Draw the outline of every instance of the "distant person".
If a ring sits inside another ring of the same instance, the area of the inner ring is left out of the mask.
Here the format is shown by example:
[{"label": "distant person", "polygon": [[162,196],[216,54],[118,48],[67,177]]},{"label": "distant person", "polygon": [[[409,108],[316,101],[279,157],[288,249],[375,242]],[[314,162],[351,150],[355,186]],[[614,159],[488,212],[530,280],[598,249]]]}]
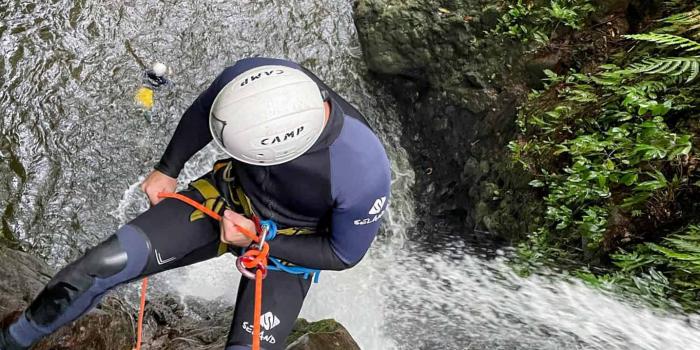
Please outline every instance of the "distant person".
[{"label": "distant person", "polygon": [[[365,255],[379,228],[382,215],[387,208],[390,189],[390,167],[385,150],[360,113],[315,76],[296,63],[280,59],[248,58],[225,69],[185,112],[162,158],[141,186],[153,206],[57,274],[16,321],[0,333],[0,350],[24,349],[84,314],[98,303],[104,294],[119,285],[160,272],[210,259],[228,251],[238,253],[252,243],[236,226],[255,232],[253,217],[272,220],[279,226],[279,235],[270,242],[270,255],[287,263],[318,270],[342,270],[355,266]],[[268,350],[282,349],[301,308],[312,281],[301,276],[271,270],[264,282],[263,294],[261,347]],[[191,183],[182,194],[224,215],[222,224],[181,201],[159,198],[158,193],[175,191],[177,177],[188,159],[213,139],[232,158],[216,162],[213,170]],[[231,350],[249,349],[252,339],[254,281],[242,277],[226,349]]]}]

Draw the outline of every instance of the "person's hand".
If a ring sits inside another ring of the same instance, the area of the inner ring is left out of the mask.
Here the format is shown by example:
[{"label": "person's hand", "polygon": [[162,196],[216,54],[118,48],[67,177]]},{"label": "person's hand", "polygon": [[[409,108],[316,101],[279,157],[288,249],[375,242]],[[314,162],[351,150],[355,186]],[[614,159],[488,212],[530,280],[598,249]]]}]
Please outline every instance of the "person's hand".
[{"label": "person's hand", "polygon": [[237,226],[242,227],[250,232],[250,233],[255,234],[256,230],[255,223],[251,220],[233,211],[226,209],[224,213],[221,225],[220,239],[223,243],[240,247],[247,247],[252,243],[252,239],[248,238]]},{"label": "person's hand", "polygon": [[147,196],[151,204],[154,205],[158,204],[163,198],[159,198],[158,194],[162,192],[174,192],[177,186],[177,180],[157,170],[153,170],[141,184],[141,189]]}]

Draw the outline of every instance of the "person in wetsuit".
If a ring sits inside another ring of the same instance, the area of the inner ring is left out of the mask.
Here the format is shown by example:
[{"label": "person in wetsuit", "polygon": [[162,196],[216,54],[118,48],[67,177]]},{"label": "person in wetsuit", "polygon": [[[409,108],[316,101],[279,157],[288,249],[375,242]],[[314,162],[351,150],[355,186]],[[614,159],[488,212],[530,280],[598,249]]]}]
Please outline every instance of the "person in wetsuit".
[{"label": "person in wetsuit", "polygon": [[[0,332],[0,350],[24,349],[84,314],[98,303],[104,294],[119,285],[164,271],[210,259],[226,252],[237,254],[252,243],[236,226],[256,231],[251,217],[273,220],[279,227],[279,235],[269,242],[271,256],[287,264],[322,270],[344,270],[357,264],[366,253],[378,230],[382,216],[387,208],[390,189],[390,165],[383,146],[358,111],[309,71],[294,62],[268,58],[247,58],[227,67],[184,113],[160,161],[141,186],[153,206],[122,227],[113,235],[58,272],[16,321]],[[263,286],[261,347],[268,350],[282,349],[311,284],[310,279],[280,271],[269,271]],[[175,191],[176,179],[188,159],[213,139],[232,158],[217,161],[213,170],[193,182],[181,193],[222,214],[225,219],[220,223],[181,201],[158,198],[158,193]],[[226,350],[250,349],[251,342],[255,282],[241,278]]]}]

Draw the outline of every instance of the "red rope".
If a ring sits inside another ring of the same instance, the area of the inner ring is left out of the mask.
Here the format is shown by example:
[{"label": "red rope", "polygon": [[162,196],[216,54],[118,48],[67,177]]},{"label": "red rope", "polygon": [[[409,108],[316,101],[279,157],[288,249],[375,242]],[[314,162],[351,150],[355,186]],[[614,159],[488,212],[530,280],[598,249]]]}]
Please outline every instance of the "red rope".
[{"label": "red rope", "polygon": [[[261,269],[256,269],[256,280],[254,313],[253,350],[260,350],[260,321],[262,302],[262,281],[264,277]],[[222,216],[210,209],[190,198],[178,193],[169,193],[163,192],[158,194],[158,198],[170,198],[182,201],[190,205],[218,221],[222,221]],[[248,250],[244,255],[253,258],[244,262],[245,267],[249,269],[255,268],[261,265],[266,268],[269,250],[269,246],[266,242],[261,250],[255,249]],[[142,281],[140,307],[137,328],[137,342],[134,350],[141,350],[143,317],[145,307],[148,278],[146,277]],[[235,225],[238,230],[255,242],[260,242],[260,237],[241,226]]]}]

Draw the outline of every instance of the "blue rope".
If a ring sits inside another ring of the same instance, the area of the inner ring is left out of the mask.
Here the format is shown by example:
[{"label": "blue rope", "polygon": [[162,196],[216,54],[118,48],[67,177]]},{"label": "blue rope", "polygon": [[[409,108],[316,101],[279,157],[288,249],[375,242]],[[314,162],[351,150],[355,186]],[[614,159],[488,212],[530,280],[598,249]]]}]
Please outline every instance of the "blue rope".
[{"label": "blue rope", "polygon": [[[269,265],[267,270],[276,271],[280,271],[296,275],[303,275],[304,279],[307,279],[311,276],[313,276],[313,282],[318,283],[320,276],[320,270],[299,266],[288,266],[284,265],[281,261],[277,259],[272,257],[268,257],[269,261],[270,261],[275,265]],[[260,222],[260,226],[266,226],[268,229],[266,240],[270,241],[276,237],[277,233],[277,226],[275,222],[271,220],[264,220]]]},{"label": "blue rope", "polygon": [[261,220],[260,223],[261,228],[265,227],[269,228],[268,229],[266,240],[271,240],[275,238],[277,234],[277,226],[275,222],[271,220]]}]

